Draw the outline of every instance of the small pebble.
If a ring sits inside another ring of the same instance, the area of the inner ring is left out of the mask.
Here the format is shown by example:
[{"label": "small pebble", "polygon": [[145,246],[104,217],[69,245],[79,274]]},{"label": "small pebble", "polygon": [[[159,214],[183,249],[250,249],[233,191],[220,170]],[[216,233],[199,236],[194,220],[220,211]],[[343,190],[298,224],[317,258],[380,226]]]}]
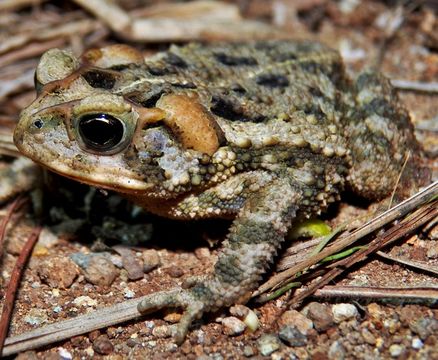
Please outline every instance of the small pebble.
[{"label": "small pebble", "polygon": [[334,320],[332,311],[329,306],[315,302],[311,302],[307,307],[307,314],[306,312],[307,317],[313,321],[314,328],[318,331],[324,331],[334,325]]},{"label": "small pebble", "polygon": [[144,322],[145,327],[150,328],[148,329],[153,329],[155,327],[155,323],[152,321],[149,320]]},{"label": "small pebble", "polygon": [[133,339],[131,338],[126,341],[126,345],[131,348],[133,348],[138,345],[140,344],[138,343],[140,343],[138,339]]},{"label": "small pebble", "polygon": [[299,331],[296,327],[290,326],[284,326],[279,332],[279,338],[284,341],[284,342],[290,346],[295,346],[297,347],[306,345],[307,341],[307,339],[305,335]]},{"label": "small pebble", "polygon": [[144,276],[144,265],[142,260],[137,257],[135,252],[128,248],[120,246],[116,246],[112,248],[121,255],[123,268],[127,271],[128,275],[128,279],[132,281],[142,279]]},{"label": "small pebble", "polygon": [[37,326],[48,321],[48,317],[45,311],[41,309],[34,308],[29,310],[29,311],[24,318],[24,321],[29,324]]},{"label": "small pebble", "polygon": [[438,241],[434,240],[436,241],[432,241],[428,242],[431,244],[428,247],[428,249],[426,255],[429,259],[438,259]]},{"label": "small pebble", "polygon": [[59,347],[58,350],[59,355],[62,360],[68,360],[73,359],[73,357],[71,353],[67,350],[65,348]]},{"label": "small pebble", "polygon": [[223,327],[222,330],[225,335],[232,336],[236,336],[241,334],[245,331],[246,327],[245,323],[235,317],[231,316],[223,319],[222,318],[222,323]]},{"label": "small pebble", "polygon": [[295,310],[288,310],[283,313],[279,320],[279,327],[289,326],[297,328],[302,334],[307,335],[309,331],[313,328],[313,322],[305,316],[299,312]]},{"label": "small pebble", "polygon": [[144,273],[147,273],[151,271],[161,265],[161,261],[159,255],[157,251],[153,249],[149,249],[144,251],[143,252],[143,269]]},{"label": "small pebble", "polygon": [[259,321],[257,316],[253,310],[243,305],[239,304],[231,307],[229,311],[233,315],[243,321],[247,327],[251,332],[253,332],[257,330],[259,326]]},{"label": "small pebble", "polygon": [[125,289],[124,290],[124,297],[127,299],[131,299],[135,297],[135,292],[132,290],[128,288],[127,288]]},{"label": "small pebble", "polygon": [[397,357],[401,355],[403,353],[404,349],[405,348],[401,345],[397,344],[392,344],[389,348],[390,355],[393,357]]},{"label": "small pebble", "polygon": [[74,304],[74,305],[84,307],[92,307],[97,306],[97,300],[93,299],[88,296],[80,296],[76,298],[71,302]]},{"label": "small pebble", "polygon": [[80,335],[79,336],[75,336],[69,339],[73,347],[81,349],[85,349],[85,348],[89,347],[90,343],[89,339],[86,336]]},{"label": "small pebble", "polygon": [[384,311],[379,305],[375,303],[372,303],[368,305],[367,308],[368,313],[371,318],[377,321],[379,321],[385,316]]},{"label": "small pebble", "polygon": [[180,320],[182,316],[182,314],[177,312],[169,312],[171,313],[167,313],[163,318],[166,322],[173,323],[178,323]]},{"label": "small pebble", "polygon": [[254,354],[254,350],[251,346],[247,345],[246,345],[243,350],[243,352],[244,356],[248,357],[252,357]]},{"label": "small pebble", "polygon": [[200,260],[209,259],[211,255],[210,250],[206,247],[201,247],[196,249],[195,250],[195,255],[198,260]]},{"label": "small pebble", "polygon": [[376,340],[375,336],[371,333],[369,329],[365,328],[364,327],[361,331],[361,334],[366,343],[371,344],[369,345],[374,345],[376,344]]},{"label": "small pebble", "polygon": [[173,330],[172,326],[166,325],[160,325],[162,326],[157,326],[153,328],[152,333],[152,335],[158,338],[166,338],[171,337],[173,333],[172,328]]},{"label": "small pebble", "polygon": [[423,340],[423,341],[427,339],[430,335],[438,333],[438,319],[437,319],[430,317],[420,317],[420,318],[413,322],[409,323],[409,328]]},{"label": "small pebble", "polygon": [[157,344],[157,341],[153,340],[149,340],[151,341],[147,341],[145,344],[145,346],[151,349],[155,348]]},{"label": "small pebble", "polygon": [[332,306],[333,317],[335,322],[338,323],[354,318],[359,315],[358,314],[358,310],[357,309],[354,305],[350,304],[345,303],[341,304],[336,304]]},{"label": "small pebble", "polygon": [[108,355],[112,353],[114,349],[113,345],[106,335],[99,335],[93,342],[93,350],[102,355]]},{"label": "small pebble", "polygon": [[165,345],[165,351],[172,352],[176,352],[178,349],[178,345],[174,343],[169,343]]},{"label": "small pebble", "polygon": [[181,267],[175,266],[170,266],[170,267],[163,269],[163,271],[173,278],[179,278],[184,275],[184,271]]},{"label": "small pebble", "polygon": [[117,276],[119,272],[110,260],[102,256],[92,256],[89,262],[87,267],[84,269],[84,273],[86,280],[95,285],[100,286],[110,286],[113,282]]},{"label": "small pebble", "polygon": [[345,357],[345,349],[342,344],[338,341],[334,341],[329,348],[328,357],[331,360],[343,360]]},{"label": "small pebble", "polygon": [[257,341],[258,349],[262,356],[268,356],[279,349],[281,345],[280,341],[277,336],[270,334],[263,334]]},{"label": "small pebble", "polygon": [[51,287],[56,288],[67,288],[71,286],[74,280],[79,274],[79,270],[77,266],[70,258],[62,256],[53,256],[39,263],[36,270],[41,280],[47,284]]},{"label": "small pebble", "polygon": [[100,330],[95,330],[93,331],[92,331],[88,334],[88,338],[93,342],[101,335]]},{"label": "small pebble", "polygon": [[95,354],[95,353],[91,346],[90,346],[85,349],[84,350],[84,351],[89,358],[93,358]]},{"label": "small pebble", "polygon": [[417,350],[422,348],[424,345],[424,344],[421,339],[417,338],[413,338],[412,341],[412,348],[417,349]]}]

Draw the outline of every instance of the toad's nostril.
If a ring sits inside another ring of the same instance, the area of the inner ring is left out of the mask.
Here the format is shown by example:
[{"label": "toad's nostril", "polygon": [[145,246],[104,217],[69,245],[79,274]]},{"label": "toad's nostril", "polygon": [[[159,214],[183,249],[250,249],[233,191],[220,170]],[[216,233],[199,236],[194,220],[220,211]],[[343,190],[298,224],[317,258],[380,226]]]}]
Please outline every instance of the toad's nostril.
[{"label": "toad's nostril", "polygon": [[43,127],[44,123],[42,120],[37,120],[33,122],[33,124],[36,128],[41,129]]}]

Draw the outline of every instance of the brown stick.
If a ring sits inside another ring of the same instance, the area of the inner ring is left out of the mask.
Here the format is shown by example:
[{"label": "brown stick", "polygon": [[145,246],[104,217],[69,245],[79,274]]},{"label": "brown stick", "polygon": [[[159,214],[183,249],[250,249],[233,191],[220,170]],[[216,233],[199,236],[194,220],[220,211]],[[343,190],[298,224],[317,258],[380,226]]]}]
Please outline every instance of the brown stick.
[{"label": "brown stick", "polygon": [[339,297],[343,298],[375,300],[388,299],[399,299],[403,301],[403,303],[410,301],[417,303],[420,301],[429,304],[434,304],[438,303],[438,288],[434,287],[395,288],[368,287],[356,286],[330,286],[326,285],[323,288],[316,290],[312,297],[321,298],[335,298]]},{"label": "brown stick", "polygon": [[12,203],[9,207],[7,212],[2,221],[0,225],[0,257],[1,257],[4,246],[4,240],[6,232],[6,228],[12,216],[12,215],[16,210],[17,209],[24,204],[25,199],[19,195]]},{"label": "brown stick", "polygon": [[35,228],[23,247],[13,269],[6,293],[5,300],[0,321],[0,353],[1,355],[7,334],[14,305],[15,296],[20,283],[20,280],[24,271],[25,264],[30,256],[33,248],[38,239],[42,227]]}]

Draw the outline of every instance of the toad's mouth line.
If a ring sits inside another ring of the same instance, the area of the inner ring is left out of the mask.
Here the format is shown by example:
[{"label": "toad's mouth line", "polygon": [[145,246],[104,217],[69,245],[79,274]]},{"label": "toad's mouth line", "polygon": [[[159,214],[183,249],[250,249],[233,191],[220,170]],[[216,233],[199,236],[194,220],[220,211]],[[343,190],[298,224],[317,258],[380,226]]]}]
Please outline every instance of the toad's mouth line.
[{"label": "toad's mouth line", "polygon": [[[19,151],[36,163],[49,170],[55,173],[81,183],[95,187],[127,194],[136,194],[140,192],[143,194],[153,190],[154,185],[138,178],[133,172],[128,171],[122,167],[114,168],[104,166],[100,167],[92,166],[93,170],[89,167],[81,162],[63,158],[58,160],[60,157],[58,153],[49,148],[45,148],[38,151]],[[42,160],[41,152],[43,151],[45,160]],[[47,161],[48,157],[52,160]]]}]

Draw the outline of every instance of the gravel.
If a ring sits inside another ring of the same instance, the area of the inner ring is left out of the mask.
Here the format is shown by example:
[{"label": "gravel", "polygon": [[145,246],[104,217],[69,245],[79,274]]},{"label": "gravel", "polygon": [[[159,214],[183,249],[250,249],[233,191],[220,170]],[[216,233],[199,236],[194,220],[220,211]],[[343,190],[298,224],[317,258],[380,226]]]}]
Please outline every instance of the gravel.
[{"label": "gravel", "polygon": [[389,352],[392,357],[398,357],[403,353],[404,349],[405,348],[401,345],[397,344],[394,344],[389,347]]},{"label": "gravel", "polygon": [[102,256],[92,256],[87,266],[84,270],[84,275],[86,280],[91,283],[95,285],[102,286],[106,287],[111,285],[120,272],[117,269],[110,260]]},{"label": "gravel", "polygon": [[279,338],[288,345],[290,346],[297,347],[306,345],[307,341],[307,336],[302,333],[295,327],[291,326],[284,326],[279,332]]},{"label": "gravel", "polygon": [[280,327],[289,326],[294,327],[299,330],[302,334],[307,335],[310,330],[313,329],[313,322],[305,316],[299,312],[295,310],[288,310],[283,313],[278,322]]},{"label": "gravel", "polygon": [[37,272],[42,282],[47,283],[50,287],[55,288],[61,288],[65,289],[70,287],[75,279],[79,275],[79,271],[78,267],[70,258],[62,256],[51,256],[51,257],[38,263],[37,268]]},{"label": "gravel", "polygon": [[143,270],[146,274],[147,273],[160,266],[161,264],[161,260],[157,251],[153,249],[147,249],[149,250],[144,250],[142,254],[143,258]]},{"label": "gravel", "polygon": [[280,341],[277,336],[276,336],[272,334],[264,334],[258,339],[257,343],[259,352],[264,356],[268,356],[279,349],[281,345]]},{"label": "gravel", "polygon": [[93,345],[93,350],[102,355],[107,355],[111,354],[114,350],[114,347],[110,340],[109,340],[107,335],[100,335],[94,340]]},{"label": "gravel", "polygon": [[231,316],[223,319],[222,320],[223,329],[222,330],[225,335],[232,336],[236,336],[241,334],[245,331],[246,327],[246,324],[237,318],[233,316]]},{"label": "gravel", "polygon": [[309,319],[313,321],[314,328],[320,332],[325,331],[334,325],[334,319],[332,311],[329,306],[315,302],[311,302],[306,308],[306,314]]},{"label": "gravel", "polygon": [[358,312],[357,308],[353,305],[351,304],[344,303],[340,304],[334,304],[332,307],[333,317],[335,322],[338,323],[355,318],[358,316]]}]

